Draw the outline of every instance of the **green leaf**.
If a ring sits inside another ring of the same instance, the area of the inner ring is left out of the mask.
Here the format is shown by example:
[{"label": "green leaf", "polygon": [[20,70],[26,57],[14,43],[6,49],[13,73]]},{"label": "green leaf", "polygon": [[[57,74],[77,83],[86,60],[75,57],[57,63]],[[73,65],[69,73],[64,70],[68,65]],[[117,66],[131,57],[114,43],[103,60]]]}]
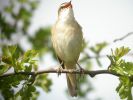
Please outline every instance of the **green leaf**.
[{"label": "green leaf", "polygon": [[35,33],[35,36],[34,37],[30,37],[29,40],[32,44],[33,48],[33,49],[38,50],[40,58],[41,57],[43,56],[41,55],[45,55],[43,54],[49,52],[53,53],[53,49],[52,45],[50,41],[51,41],[50,36],[51,32],[50,29],[52,28],[48,27],[46,28],[42,28],[38,29]]},{"label": "green leaf", "polygon": [[109,72],[110,71],[112,72],[120,75],[119,78],[120,82],[118,88],[117,86],[116,90],[119,94],[120,98],[123,99],[131,100],[133,99],[132,96],[131,89],[133,85],[133,81],[131,81],[131,77],[133,76],[133,63],[131,62],[126,62],[125,60],[121,59],[123,56],[127,54],[130,50],[129,48],[125,47],[119,47],[121,48],[116,48],[116,49],[114,52],[112,49],[112,55],[108,56],[109,60],[110,58],[111,64],[109,68]]},{"label": "green leaf", "polygon": [[7,46],[3,46],[2,50],[3,56],[11,56],[11,55],[9,51]]},{"label": "green leaf", "polygon": [[5,7],[4,11],[5,9],[5,12],[11,13],[13,8],[12,6],[8,6],[6,7]]},{"label": "green leaf", "polygon": [[7,99],[12,98],[14,97],[14,95],[15,92],[13,88],[18,86],[19,85],[21,81],[25,79],[25,76],[23,75],[13,75],[15,76],[11,76],[5,77],[0,79],[0,88],[2,96],[4,96],[5,100],[9,100]]},{"label": "green leaf", "polygon": [[31,72],[32,69],[32,65],[28,66],[25,66],[25,72]]},{"label": "green leaf", "polygon": [[48,92],[52,89],[50,89],[52,84],[52,81],[49,79],[47,74],[43,74],[45,75],[39,75],[36,80],[35,83],[35,85],[40,87],[44,89],[43,90],[46,92]]},{"label": "green leaf", "polygon": [[29,0],[17,0],[21,3],[25,3]]},{"label": "green leaf", "polygon": [[34,86],[30,85],[24,85],[22,89],[19,91],[21,92],[19,92],[22,100],[30,100],[32,96],[32,93],[36,91],[34,90],[36,90]]},{"label": "green leaf", "polygon": [[97,65],[98,64],[101,68],[102,65],[99,59],[100,58],[96,58]]},{"label": "green leaf", "polygon": [[36,9],[38,5],[39,2],[37,1],[31,1],[30,3],[32,10]]},{"label": "green leaf", "polygon": [[23,58],[23,62],[28,62],[32,59],[37,56],[37,51],[33,50],[29,50],[25,52]]},{"label": "green leaf", "polygon": [[0,75],[1,75],[7,71],[9,67],[8,65],[0,65]]},{"label": "green leaf", "polygon": [[6,46],[5,45],[2,49],[2,51],[4,56],[8,56],[12,57],[16,50],[17,46],[15,45],[8,46],[10,45]]},{"label": "green leaf", "polygon": [[99,43],[92,47],[90,47],[90,50],[97,54],[99,54],[103,48],[104,48],[109,44],[105,42],[101,42],[103,43]]},{"label": "green leaf", "polygon": [[8,46],[8,49],[11,55],[13,55],[15,52],[17,48],[17,45],[11,45],[13,46]]},{"label": "green leaf", "polygon": [[122,67],[125,73],[127,73],[128,76],[133,76],[133,62],[128,62],[124,63],[124,65]]},{"label": "green leaf", "polygon": [[122,76],[118,79],[120,80],[120,84],[119,85],[116,89],[116,90],[119,94],[119,95],[121,98],[122,99],[132,100],[132,96],[131,89],[133,85],[133,84],[128,77]]},{"label": "green leaf", "polygon": [[123,47],[118,48],[117,47],[115,51],[112,50],[112,55],[108,56],[106,56],[110,59],[111,63],[111,66],[110,64],[109,70],[118,74],[122,75],[129,76],[133,75],[132,73],[133,73],[132,69],[133,71],[133,63],[131,62],[126,62],[125,60],[121,59],[123,56],[127,54],[130,50],[129,48],[125,47],[121,46]]},{"label": "green leaf", "polygon": [[114,51],[115,56],[117,59],[118,60],[125,55],[131,50],[127,47],[121,46],[123,47],[117,48],[116,47],[115,53]]},{"label": "green leaf", "polygon": [[24,21],[29,21],[29,20],[31,16],[31,12],[26,9],[22,7],[19,12],[18,17],[19,17]]},{"label": "green leaf", "polygon": [[[82,77],[79,75],[77,75],[78,79],[77,77],[78,81],[77,79],[78,83],[77,86],[78,84],[77,88],[78,86],[78,94],[80,98],[81,98],[82,96],[83,100],[85,99],[83,98],[87,96],[86,95],[90,92],[91,92],[92,89],[93,91],[92,85],[89,80],[86,79],[89,77],[86,76]],[[82,87],[87,87],[85,88]],[[80,99],[79,98],[79,100],[80,100]],[[81,100],[82,100],[82,99],[81,99]]]},{"label": "green leaf", "polygon": [[15,59],[19,59],[19,57],[24,53],[18,44],[17,47],[14,54],[13,53],[12,59],[13,57],[15,61]]},{"label": "green leaf", "polygon": [[37,89],[35,87],[31,85],[31,86],[28,87],[28,91],[31,92],[33,92]]},{"label": "green leaf", "polygon": [[96,57],[96,61],[99,66],[103,66],[102,65],[100,61],[98,56],[99,56],[101,51],[109,44],[105,42],[101,42],[103,43],[99,43],[94,46],[90,47],[90,50],[94,53],[96,53],[94,54],[98,57]]},{"label": "green leaf", "polygon": [[13,66],[15,71],[17,72],[25,70],[25,67],[23,63],[18,61],[16,61],[15,66]]},{"label": "green leaf", "polygon": [[111,70],[109,71],[115,72],[115,73],[129,77],[133,75],[133,63],[131,62],[126,62],[126,61],[121,59],[121,60],[118,61],[114,63],[116,64],[112,64],[109,69]]},{"label": "green leaf", "polygon": [[6,63],[7,64],[12,65],[12,58],[9,56],[3,56],[2,58],[2,62]]},{"label": "green leaf", "polygon": [[[3,8],[5,9],[1,9],[0,14],[0,33],[3,35],[0,35],[1,40],[3,41],[1,46],[0,49],[1,49],[0,52],[2,54],[0,58],[0,75],[6,74],[4,73],[7,72],[10,67],[11,69],[11,73],[15,68],[15,72],[19,71],[22,72],[28,71],[29,73],[33,69],[33,65],[35,65],[36,64],[32,57],[28,58],[28,56],[25,58],[30,60],[26,61],[23,62],[23,57],[24,52],[22,47],[21,47],[19,43],[18,46],[6,46],[15,42],[12,40],[12,36],[17,34],[20,33],[25,34],[26,37],[27,35],[27,29],[29,26],[31,21],[30,20],[31,17],[33,12],[37,6],[37,2],[36,4],[35,2],[39,0],[17,0],[19,1],[13,0],[7,0],[9,1],[7,5],[3,5]],[[32,96],[34,96],[35,87],[33,85],[33,87],[27,84],[31,83],[29,81],[31,75],[21,75],[16,73],[16,75],[12,75],[7,77],[1,77],[0,80],[0,93],[2,98],[3,96],[4,100],[23,100],[32,99]],[[23,89],[23,93],[22,97],[26,96],[24,97],[26,98],[21,98],[19,92],[18,94],[18,98],[15,98],[15,94],[20,91],[20,90],[23,86],[25,89]],[[10,15],[11,19],[15,23],[11,23],[10,20],[7,20]],[[17,13],[16,10],[14,12],[14,8],[18,8]],[[5,17],[5,13],[8,13],[9,16],[6,16]],[[20,26],[21,27],[17,27],[18,24],[23,24],[18,26]],[[31,56],[33,54],[32,52]],[[35,92],[36,94],[38,93],[36,92]],[[31,2],[32,2],[34,3],[30,3]],[[24,83],[26,84],[23,84]]]}]

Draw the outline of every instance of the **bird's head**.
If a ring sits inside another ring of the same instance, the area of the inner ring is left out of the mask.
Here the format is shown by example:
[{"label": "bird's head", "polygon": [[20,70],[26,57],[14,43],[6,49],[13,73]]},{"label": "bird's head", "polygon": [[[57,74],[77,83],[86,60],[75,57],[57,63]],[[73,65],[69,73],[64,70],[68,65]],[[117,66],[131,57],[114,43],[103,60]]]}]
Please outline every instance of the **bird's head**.
[{"label": "bird's head", "polygon": [[74,19],[73,8],[71,2],[70,0],[70,2],[66,2],[61,4],[58,10],[58,18],[62,20],[69,20]]}]

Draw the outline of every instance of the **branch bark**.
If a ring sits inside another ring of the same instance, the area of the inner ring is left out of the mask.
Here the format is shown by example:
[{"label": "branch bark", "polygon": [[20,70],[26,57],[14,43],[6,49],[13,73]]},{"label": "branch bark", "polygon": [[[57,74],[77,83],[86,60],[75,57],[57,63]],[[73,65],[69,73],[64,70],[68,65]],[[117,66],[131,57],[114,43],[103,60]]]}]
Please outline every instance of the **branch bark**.
[{"label": "branch bark", "polygon": [[78,74],[86,74],[90,76],[91,77],[93,77],[100,74],[109,74],[117,76],[121,76],[118,74],[116,74],[111,72],[107,70],[98,70],[92,71],[86,70],[80,71],[82,70],[70,70],[62,69],[59,73],[59,70],[58,69],[51,68],[47,69],[35,72],[21,72],[15,73],[13,72],[4,74],[0,76],[0,78],[8,77],[9,76],[22,74],[20,75],[35,75],[35,76],[48,73],[58,73],[56,74],[63,73]]},{"label": "branch bark", "polygon": [[131,32],[127,34],[120,38],[114,40],[113,42],[115,42],[123,40],[131,35],[133,35],[133,32]]}]

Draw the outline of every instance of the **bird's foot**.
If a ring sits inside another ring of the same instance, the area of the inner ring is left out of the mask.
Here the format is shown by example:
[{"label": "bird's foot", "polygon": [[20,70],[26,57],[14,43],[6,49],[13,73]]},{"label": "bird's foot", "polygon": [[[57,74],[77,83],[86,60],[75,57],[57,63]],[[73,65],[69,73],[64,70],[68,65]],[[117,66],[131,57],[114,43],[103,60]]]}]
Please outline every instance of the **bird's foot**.
[{"label": "bird's foot", "polygon": [[77,61],[77,64],[79,68],[81,74],[79,75],[81,76],[82,73],[84,76],[84,70],[85,72],[84,67],[83,69]]},{"label": "bird's foot", "polygon": [[57,74],[58,76],[61,75],[63,69],[62,66],[60,66],[55,70],[57,70]]}]

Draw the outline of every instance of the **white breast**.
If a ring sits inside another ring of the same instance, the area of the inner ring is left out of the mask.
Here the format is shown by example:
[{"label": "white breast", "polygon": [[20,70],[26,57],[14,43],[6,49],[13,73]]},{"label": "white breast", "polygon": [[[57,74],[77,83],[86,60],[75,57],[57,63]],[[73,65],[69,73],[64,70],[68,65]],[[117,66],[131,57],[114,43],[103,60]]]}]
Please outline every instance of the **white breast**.
[{"label": "white breast", "polygon": [[78,23],[70,24],[66,24],[58,23],[56,26],[56,31],[54,35],[52,36],[53,44],[55,51],[57,54],[63,61],[68,62],[76,62],[78,59],[81,51],[83,39],[82,35],[81,31],[82,32],[80,28],[77,29],[77,26],[74,26]]}]

